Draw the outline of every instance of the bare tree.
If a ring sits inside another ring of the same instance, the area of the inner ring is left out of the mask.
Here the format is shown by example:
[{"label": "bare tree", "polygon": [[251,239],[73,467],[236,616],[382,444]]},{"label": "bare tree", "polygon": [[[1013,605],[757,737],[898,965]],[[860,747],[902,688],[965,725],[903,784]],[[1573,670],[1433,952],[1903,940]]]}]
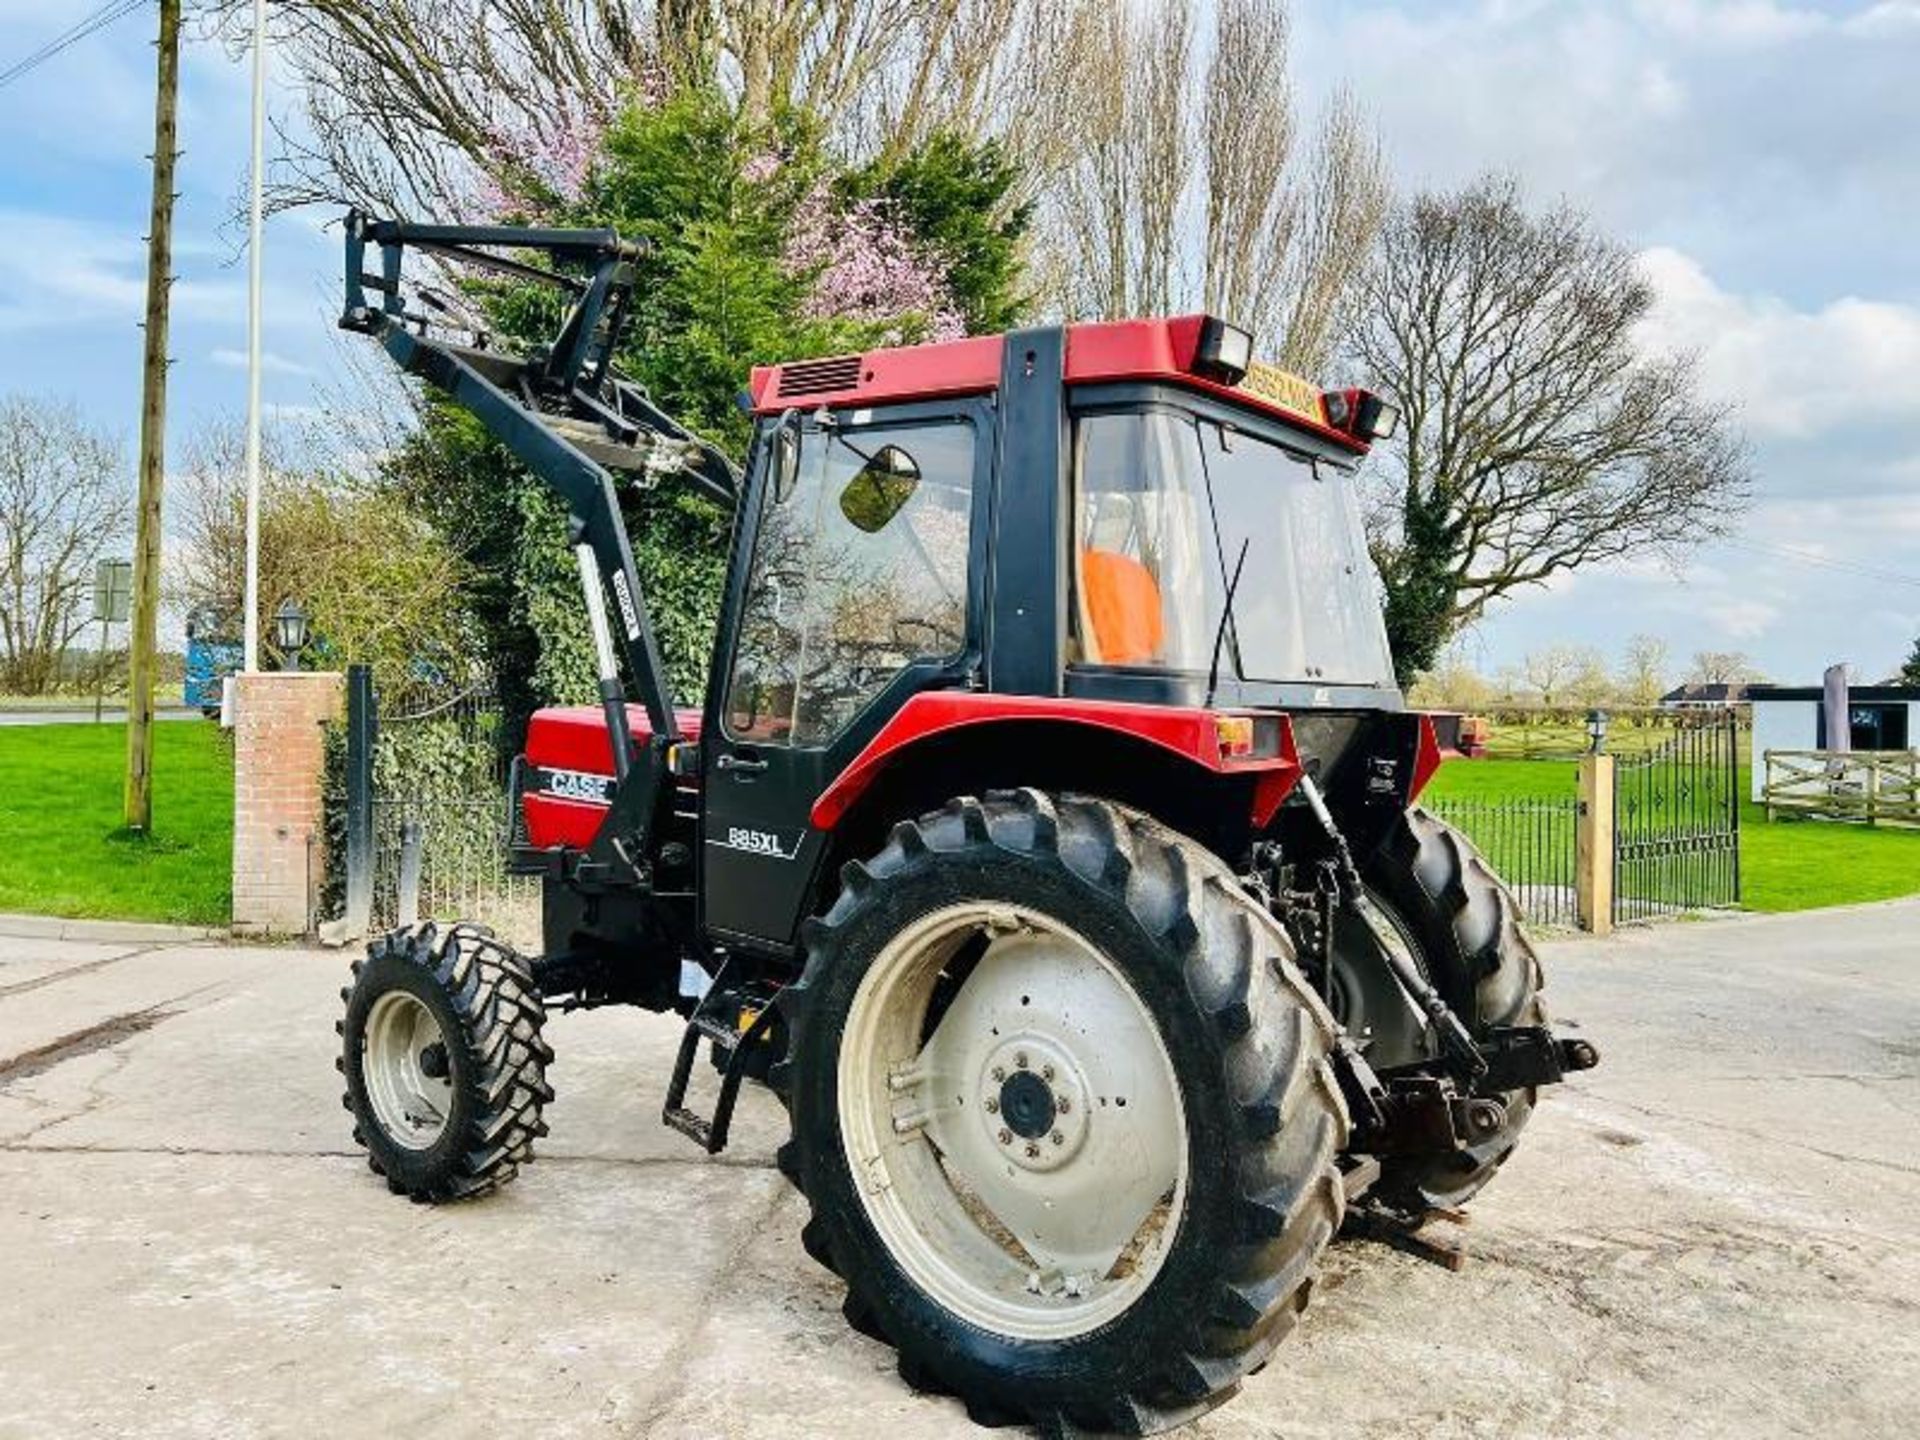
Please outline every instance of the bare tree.
[{"label": "bare tree", "polygon": [[[283,599],[296,598],[310,613],[312,634],[335,663],[369,662],[383,683],[403,685],[419,662],[458,671],[475,644],[462,594],[465,571],[401,497],[384,489],[359,486],[315,466],[300,436],[269,430],[263,440],[260,569],[261,634],[273,649],[270,613]],[[186,472],[176,491],[177,548],[171,589],[173,602],[237,632],[244,605],[244,435],[237,423],[222,420],[202,426],[185,447]]]},{"label": "bare tree", "polygon": [[1409,691],[1409,702],[1419,706],[1471,712],[1485,709],[1499,694],[1496,685],[1480,674],[1457,645],[1449,648]]},{"label": "bare tree", "polygon": [[1386,588],[1388,625],[1403,679],[1427,667],[1450,636],[1501,597],[1578,567],[1648,551],[1673,551],[1724,531],[1748,493],[1746,464],[1728,412],[1700,398],[1690,356],[1643,354],[1634,333],[1654,300],[1630,253],[1570,206],[1529,214],[1514,181],[1496,176],[1454,193],[1421,195],[1395,209],[1364,282],[1352,350],[1374,384],[1403,408],[1404,432],[1380,457],[1381,495],[1372,517],[1374,550]]},{"label": "bare tree", "polygon": [[1601,652],[1592,646],[1576,646],[1574,650],[1574,666],[1571,674],[1562,685],[1560,693],[1561,702],[1592,709],[1614,703],[1617,691],[1613,677]]},{"label": "bare tree", "polygon": [[1668,678],[1670,667],[1669,650],[1665,641],[1649,634],[1636,634],[1630,638],[1624,650],[1618,676],[1618,687],[1624,700],[1635,707],[1650,708],[1658,704],[1668,688]]},{"label": "bare tree", "polygon": [[1563,644],[1552,644],[1530,652],[1523,657],[1520,669],[1522,678],[1542,704],[1550,706],[1568,701],[1567,687],[1579,671],[1582,661],[1581,652],[1575,647]]},{"label": "bare tree", "polygon": [[1339,94],[1304,152],[1288,70],[1288,7],[1284,0],[1216,0],[1203,36],[1194,0],[1159,0],[1147,6],[1107,5],[1069,42],[1076,59],[1064,75],[1059,117],[1073,144],[1043,207],[1038,273],[1056,308],[1072,317],[1119,317],[1201,307],[1250,327],[1266,351],[1293,368],[1317,373],[1327,361],[1339,312],[1387,208],[1387,190],[1379,147],[1350,97]]},{"label": "bare tree", "polygon": [[1704,685],[1756,683],[1765,678],[1745,652],[1700,650],[1694,653],[1687,676],[1689,683]]},{"label": "bare tree", "polygon": [[[751,118],[789,107],[806,111],[856,155],[894,152],[946,126],[1002,135],[1045,154],[1059,119],[1047,81],[1089,0],[591,0],[277,0],[271,8],[277,44],[303,82],[304,123],[284,128],[275,180],[276,204],[359,203],[417,213],[465,213],[493,192],[520,193],[527,175],[583,171],[595,138],[623,102],[636,94],[660,98],[688,85],[718,83]],[[211,25],[233,40],[245,36],[247,0],[202,0]]]},{"label": "bare tree", "polygon": [[116,439],[89,426],[71,403],[11,395],[0,399],[0,682],[11,693],[41,694],[55,686],[64,655],[91,618],[86,602],[91,593],[95,563],[128,534],[134,501],[122,447]]}]

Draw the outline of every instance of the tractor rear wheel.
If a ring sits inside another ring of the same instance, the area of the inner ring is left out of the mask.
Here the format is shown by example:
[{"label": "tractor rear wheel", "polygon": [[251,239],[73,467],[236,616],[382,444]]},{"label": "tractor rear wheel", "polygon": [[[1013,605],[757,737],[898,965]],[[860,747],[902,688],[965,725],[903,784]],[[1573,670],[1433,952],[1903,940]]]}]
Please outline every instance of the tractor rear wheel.
[{"label": "tractor rear wheel", "polygon": [[957,1393],[977,1422],[1148,1434],[1220,1404],[1292,1328],[1345,1204],[1335,1163],[1349,1126],[1328,1059],[1336,1028],[1296,969],[1287,936],[1205,849],[1145,817],[1096,800],[1025,790],[964,799],[896,830],[877,856],[845,867],[843,891],[825,919],[808,925],[806,971],[781,999],[793,1042],[774,1078],[791,1105],[795,1139],[782,1159],[813,1208],[803,1237],[810,1252],[846,1280],[848,1320],[898,1349],[901,1375],[917,1388]]},{"label": "tractor rear wheel", "polygon": [[[1477,1037],[1493,1026],[1541,1026],[1548,1022],[1541,996],[1542,970],[1510,894],[1473,845],[1455,829],[1417,806],[1407,811],[1363,870],[1367,887],[1443,997]],[[1416,1016],[1396,992],[1384,997],[1380,988],[1392,986],[1365,926],[1347,919],[1335,928],[1333,973],[1334,1011],[1363,1044],[1376,1069],[1431,1058],[1437,1053]],[[1535,1103],[1534,1089],[1497,1094],[1504,1107],[1503,1124],[1461,1153],[1388,1157],[1372,1195],[1411,1215],[1460,1205],[1484,1187],[1515,1149]]]},{"label": "tractor rear wheel", "polygon": [[540,1035],[545,1010],[525,960],[482,927],[460,924],[444,930],[430,924],[395,931],[370,943],[367,957],[353,964],[354,983],[340,991],[347,1012],[337,1024],[344,1050],[336,1063],[347,1081],[343,1104],[354,1116],[354,1138],[367,1149],[370,1166],[395,1191],[419,1201],[437,1202],[483,1195],[515,1177],[520,1164],[531,1161],[533,1141],[548,1132],[540,1112],[552,1095],[543,1073],[553,1054]]}]

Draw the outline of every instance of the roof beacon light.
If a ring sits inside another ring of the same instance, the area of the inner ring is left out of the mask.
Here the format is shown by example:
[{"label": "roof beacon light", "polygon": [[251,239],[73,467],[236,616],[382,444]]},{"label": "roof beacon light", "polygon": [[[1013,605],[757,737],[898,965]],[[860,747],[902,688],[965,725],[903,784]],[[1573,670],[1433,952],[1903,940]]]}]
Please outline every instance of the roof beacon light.
[{"label": "roof beacon light", "polygon": [[1229,386],[1237,385],[1246,374],[1252,362],[1253,341],[1250,332],[1208,315],[1202,324],[1191,368],[1195,374]]}]

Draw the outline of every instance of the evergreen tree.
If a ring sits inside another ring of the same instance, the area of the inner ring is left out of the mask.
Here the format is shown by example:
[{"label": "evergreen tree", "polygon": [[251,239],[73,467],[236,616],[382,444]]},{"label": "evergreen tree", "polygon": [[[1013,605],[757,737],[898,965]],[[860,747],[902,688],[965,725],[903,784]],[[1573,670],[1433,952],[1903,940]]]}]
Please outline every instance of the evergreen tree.
[{"label": "evergreen tree", "polygon": [[[851,174],[836,167],[808,118],[790,113],[751,123],[715,91],[691,89],[657,105],[634,104],[604,133],[574,197],[532,185],[505,218],[554,225],[609,226],[651,245],[638,267],[634,315],[619,362],[667,412],[743,460],[751,423],[737,402],[753,365],[1015,325],[1024,309],[1018,251],[1028,212],[1004,203],[1017,175],[997,147],[941,135],[889,166]],[[430,399],[420,431],[389,463],[390,474],[481,579],[474,601],[514,742],[523,716],[542,702],[591,702],[595,693],[592,657],[560,503],[462,411]],[[678,701],[696,703],[704,690],[731,524],[718,507],[670,483],[653,490],[621,486],[644,594]],[[488,284],[474,290],[502,334],[528,344],[550,335],[559,321],[558,297],[537,287]]]}]

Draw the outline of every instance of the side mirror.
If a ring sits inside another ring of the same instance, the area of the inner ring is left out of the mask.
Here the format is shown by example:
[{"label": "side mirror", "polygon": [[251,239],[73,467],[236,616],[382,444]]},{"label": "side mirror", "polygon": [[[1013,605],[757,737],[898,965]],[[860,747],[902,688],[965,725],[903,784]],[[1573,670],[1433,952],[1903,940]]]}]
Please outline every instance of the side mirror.
[{"label": "side mirror", "polygon": [[773,438],[772,473],[773,497],[775,503],[784,502],[791,493],[798,477],[800,444],[800,413],[796,410],[788,410],[781,417]]},{"label": "side mirror", "polygon": [[839,502],[842,513],[849,522],[864,533],[877,533],[888,524],[913,495],[921,477],[919,467],[910,454],[897,446],[887,445],[877,451],[843,489]]}]

